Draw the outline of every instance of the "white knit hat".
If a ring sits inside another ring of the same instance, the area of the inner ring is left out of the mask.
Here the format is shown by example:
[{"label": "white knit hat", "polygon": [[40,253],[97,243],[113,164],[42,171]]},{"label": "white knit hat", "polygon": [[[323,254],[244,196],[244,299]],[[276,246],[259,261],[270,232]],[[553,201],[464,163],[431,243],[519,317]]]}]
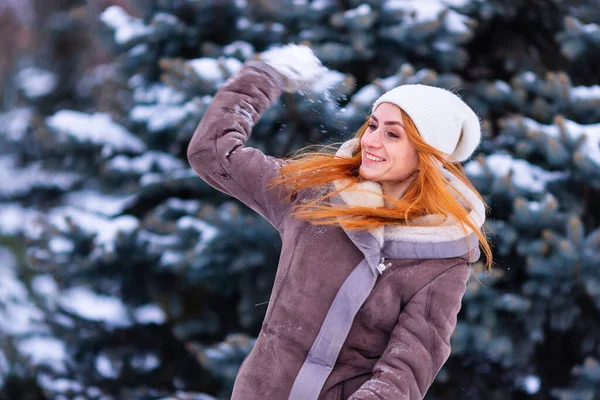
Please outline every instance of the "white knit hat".
[{"label": "white knit hat", "polygon": [[419,84],[407,84],[391,89],[376,100],[373,106],[373,112],[382,101],[397,105],[406,112],[414,122],[422,138],[430,145],[441,151],[451,155],[458,161],[463,161],[469,158],[478,146],[481,136],[481,129],[479,120],[474,111],[455,94],[447,90],[441,88]]}]

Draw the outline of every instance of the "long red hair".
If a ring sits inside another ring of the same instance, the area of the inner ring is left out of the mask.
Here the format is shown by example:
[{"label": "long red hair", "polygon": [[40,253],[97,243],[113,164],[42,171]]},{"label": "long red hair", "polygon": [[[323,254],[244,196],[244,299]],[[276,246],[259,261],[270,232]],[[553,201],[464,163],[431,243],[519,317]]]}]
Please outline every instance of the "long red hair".
[{"label": "long red hair", "polygon": [[[429,145],[423,140],[411,118],[401,109],[406,134],[417,149],[419,160],[419,173],[400,199],[384,197],[393,207],[340,206],[331,204],[326,200],[340,191],[332,188],[334,181],[345,178],[349,183],[346,188],[362,181],[359,171],[362,160],[362,152],[360,140],[368,128],[369,120],[364,123],[355,134],[358,144],[351,157],[335,157],[335,146],[306,147],[288,159],[281,169],[281,175],[272,182],[272,186],[283,185],[291,195],[306,189],[314,190],[315,195],[310,201],[296,206],[293,212],[297,217],[309,220],[315,225],[338,224],[347,229],[374,229],[384,225],[417,225],[413,220],[418,217],[430,214],[439,214],[457,219],[467,236],[467,227],[477,234],[480,246],[486,257],[486,267],[491,270],[493,262],[492,250],[483,228],[479,228],[471,218],[468,211],[455,196],[462,196],[448,181],[443,175],[441,168],[445,168],[476,194],[488,211],[488,207],[481,196],[468,179],[461,164],[444,153]],[[468,202],[463,196],[463,203]]]}]

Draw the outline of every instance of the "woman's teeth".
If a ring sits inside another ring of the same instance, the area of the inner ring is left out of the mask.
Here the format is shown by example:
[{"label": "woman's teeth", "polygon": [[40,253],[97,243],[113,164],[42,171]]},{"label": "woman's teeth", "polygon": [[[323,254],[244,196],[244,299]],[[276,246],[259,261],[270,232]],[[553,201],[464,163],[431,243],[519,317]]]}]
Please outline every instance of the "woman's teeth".
[{"label": "woman's teeth", "polygon": [[366,158],[370,160],[379,162],[384,161],[384,159],[370,155],[371,154],[365,154],[365,158]]}]

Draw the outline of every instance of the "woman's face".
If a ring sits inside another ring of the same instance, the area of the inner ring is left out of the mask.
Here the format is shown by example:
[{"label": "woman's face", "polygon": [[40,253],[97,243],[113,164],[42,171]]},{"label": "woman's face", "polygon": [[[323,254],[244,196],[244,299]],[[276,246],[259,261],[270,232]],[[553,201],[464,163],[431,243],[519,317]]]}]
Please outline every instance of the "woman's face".
[{"label": "woman's face", "polygon": [[401,112],[399,107],[390,103],[381,103],[371,116],[368,127],[361,139],[362,155],[362,161],[359,171],[360,175],[365,179],[378,182],[382,185],[385,193],[390,195],[397,191],[398,187],[406,187],[406,179],[414,177],[419,165],[418,153],[414,144],[409,139],[405,131]]}]

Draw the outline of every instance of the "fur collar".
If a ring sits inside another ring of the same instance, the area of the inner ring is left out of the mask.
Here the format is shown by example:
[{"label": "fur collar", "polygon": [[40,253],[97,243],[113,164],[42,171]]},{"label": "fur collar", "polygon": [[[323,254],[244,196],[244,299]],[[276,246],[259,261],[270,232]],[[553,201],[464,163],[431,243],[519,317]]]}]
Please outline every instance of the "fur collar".
[{"label": "fur collar", "polygon": [[[439,243],[456,241],[465,238],[465,234],[460,224],[453,218],[445,218],[440,214],[432,214],[413,220],[419,226],[407,226],[389,225],[369,231],[377,240],[382,247],[385,241],[393,241],[419,243]],[[382,187],[378,182],[366,181],[349,186],[350,179],[341,179],[334,182],[335,189],[340,190],[339,197],[343,202],[349,205],[359,205],[376,208],[384,206],[382,194]],[[478,198],[475,193],[462,183],[452,174],[444,169],[443,174],[454,187],[465,197],[469,204],[463,204],[476,224],[480,229],[485,221],[485,210],[484,205]],[[337,152],[335,157],[351,157],[358,144],[358,139],[351,139],[343,144]],[[467,227],[467,233],[471,234],[472,230]]]}]

